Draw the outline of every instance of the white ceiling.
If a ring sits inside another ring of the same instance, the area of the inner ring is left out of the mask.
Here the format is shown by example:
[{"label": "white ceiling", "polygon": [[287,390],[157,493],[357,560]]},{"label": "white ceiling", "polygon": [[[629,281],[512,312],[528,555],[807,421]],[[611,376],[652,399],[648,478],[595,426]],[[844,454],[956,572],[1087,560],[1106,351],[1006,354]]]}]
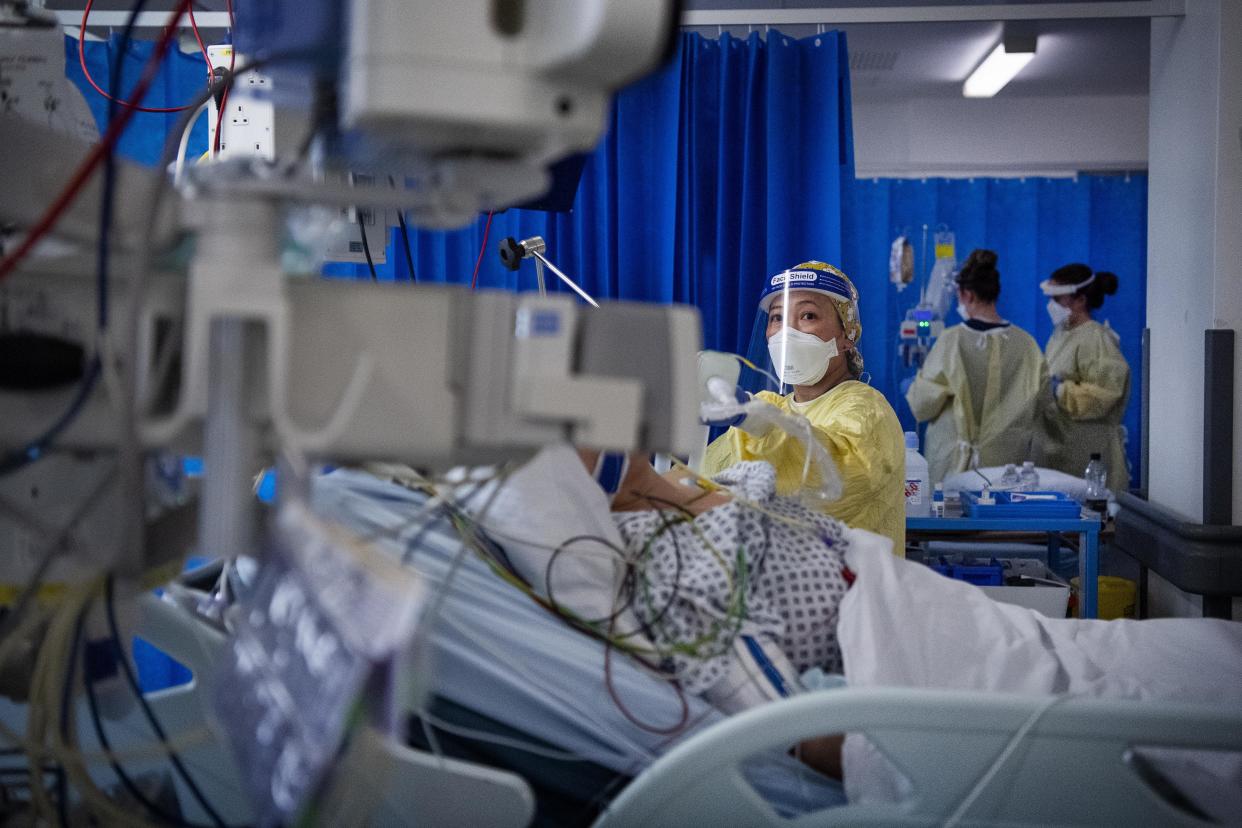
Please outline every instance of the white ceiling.
[{"label": "white ceiling", "polygon": [[[1000,23],[938,23],[854,26],[845,27],[851,60],[851,83],[858,100],[944,96],[961,97],[961,83],[1001,38]],[[1129,19],[1104,21],[1044,21],[1039,24],[1036,56],[1001,93],[1005,97],[1088,95],[1147,95],[1149,82],[1149,21]]]},{"label": "white ceiling", "polygon": [[[918,23],[850,25],[840,27],[846,34],[851,60],[851,79],[855,102],[861,103],[941,96],[960,97],[963,80],[1000,39],[1002,24],[993,22]],[[999,95],[1012,98],[1096,95],[1147,95],[1149,83],[1150,23],[1144,18],[1089,20],[1044,20],[1032,24],[1039,36],[1036,57]],[[877,4],[859,0],[829,0],[825,2],[779,3],[760,0],[688,0],[686,8],[696,10],[860,7]],[[947,5],[939,0],[895,0],[882,5],[926,6]],[[796,37],[814,35],[815,26],[785,26],[781,32]],[[953,5],[996,5],[998,0],[954,0]],[[703,36],[716,37],[720,30],[715,27],[694,27]],[[734,36],[747,36],[747,26],[723,27]]]},{"label": "white ceiling", "polygon": [[[844,25],[851,58],[851,78],[855,103],[883,102],[930,97],[960,97],[962,81],[999,40],[1002,24],[990,22],[929,23]],[[998,97],[1026,97],[1147,95],[1149,82],[1149,21],[1143,17],[1097,20],[1049,20],[1033,23],[1039,37],[1036,57]],[[1017,4],[1032,5],[1032,0],[684,0],[686,11],[860,8],[883,6],[927,7]],[[691,29],[714,39],[722,30],[743,38],[749,32],[746,26],[698,27]],[[94,0],[98,10],[129,9],[134,0]],[[801,37],[816,34],[816,26],[794,25],[781,28],[786,35]],[[44,0],[50,9],[81,9],[84,0]],[[198,0],[197,9],[223,10],[224,0]],[[152,0],[149,9],[172,7],[172,0]],[[193,51],[192,39],[186,31],[182,48]],[[203,33],[212,39],[218,32]],[[1033,0],[1054,3],[1059,0]]]}]

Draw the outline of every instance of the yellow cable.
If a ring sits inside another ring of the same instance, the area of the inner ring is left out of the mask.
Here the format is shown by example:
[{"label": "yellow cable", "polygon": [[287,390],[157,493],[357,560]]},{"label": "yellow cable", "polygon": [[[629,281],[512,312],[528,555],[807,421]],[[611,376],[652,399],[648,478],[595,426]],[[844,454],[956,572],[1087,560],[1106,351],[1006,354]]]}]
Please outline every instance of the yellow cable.
[{"label": "yellow cable", "polygon": [[727,494],[733,499],[745,506],[788,525],[813,531],[818,531],[818,526],[784,515],[779,514],[760,504],[743,497],[733,490],[703,476],[675,457],[671,457],[673,464],[693,476],[695,484],[702,488],[712,491],[717,491]]},{"label": "yellow cable", "polygon": [[[19,642],[36,633],[38,625],[47,624],[38,648],[28,694],[26,735],[19,734],[0,724],[0,737],[25,751],[29,763],[31,804],[37,815],[50,825],[59,821],[51,793],[44,783],[43,763],[50,759],[58,763],[90,812],[103,824],[149,826],[151,822],[136,816],[96,787],[87,766],[111,758],[116,761],[166,755],[173,744],[152,743],[134,746],[122,751],[81,751],[77,743],[76,698],[83,681],[82,670],[75,664],[64,735],[60,727],[60,713],[72,662],[76,662],[76,653],[73,646],[79,619],[102,589],[105,577],[99,576],[85,583],[63,586],[63,594],[53,607],[36,605],[0,645],[0,665]],[[186,746],[201,741],[210,734],[204,727],[176,736],[178,746]]]}]

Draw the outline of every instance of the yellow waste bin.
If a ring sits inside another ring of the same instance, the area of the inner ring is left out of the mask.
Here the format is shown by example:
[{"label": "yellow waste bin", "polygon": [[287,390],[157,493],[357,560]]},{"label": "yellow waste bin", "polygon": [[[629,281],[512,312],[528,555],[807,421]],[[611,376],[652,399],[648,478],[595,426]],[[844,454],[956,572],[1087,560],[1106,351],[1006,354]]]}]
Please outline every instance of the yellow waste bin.
[{"label": "yellow waste bin", "polygon": [[[1136,606],[1137,586],[1134,581],[1124,578],[1112,576],[1098,576],[1098,618],[1104,620],[1136,617]],[[1071,580],[1072,591],[1077,597],[1080,593],[1080,579],[1074,576]],[[1078,618],[1080,601],[1073,601],[1073,615]]]}]

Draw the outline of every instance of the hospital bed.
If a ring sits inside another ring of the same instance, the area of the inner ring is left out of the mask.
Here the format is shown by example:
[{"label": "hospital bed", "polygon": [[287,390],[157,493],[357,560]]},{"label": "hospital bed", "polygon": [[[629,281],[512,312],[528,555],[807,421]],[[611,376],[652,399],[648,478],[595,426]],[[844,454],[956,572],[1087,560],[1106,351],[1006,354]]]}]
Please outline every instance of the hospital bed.
[{"label": "hospital bed", "polygon": [[[686,699],[688,728],[674,737],[644,731],[624,716],[602,686],[603,646],[558,622],[468,554],[455,579],[436,632],[434,690],[438,697],[634,780],[601,817],[602,824],[774,824],[831,807],[813,818],[816,824],[931,824],[943,822],[970,799],[958,817],[966,824],[1200,824],[1195,809],[1161,769],[1135,748],[1242,749],[1242,709],[1190,705],[883,688],[824,690],[725,719],[698,699]],[[901,771],[907,794],[900,802],[845,804],[839,787],[787,757],[787,749],[802,738],[839,732],[862,733]],[[422,496],[362,474],[339,471],[318,481],[314,499],[318,510],[365,534],[401,527]],[[614,655],[615,691],[635,717],[660,730],[677,720],[677,703],[668,686]],[[434,580],[461,548],[455,533],[446,528],[422,533],[411,564]],[[401,540],[391,539],[395,552],[404,552]]]},{"label": "hospital bed", "polygon": [[[1211,825],[1211,817],[1188,798],[1137,747],[1175,746],[1185,749],[1237,749],[1242,737],[1242,716],[1196,707],[1093,700],[1057,701],[1053,699],[917,689],[824,690],[753,709],[684,742],[654,764],[611,803],[597,826],[762,825],[922,826],[927,825]],[[814,733],[843,730],[865,734],[905,774],[908,793],[901,801],[842,805],[789,820],[747,786],[737,765],[756,750],[787,747]]]},{"label": "hospital bed", "polygon": [[[673,688],[615,652],[612,656],[612,689],[626,711],[611,700],[604,682],[604,645],[571,629],[494,574],[445,523],[412,522],[425,496],[362,473],[340,470],[315,481],[312,498],[316,511],[379,543],[418,571],[434,590],[447,589],[431,635],[430,700],[412,720],[411,737],[428,751],[373,744],[350,747],[374,752],[367,766],[386,768],[363,786],[371,824],[399,824],[417,814],[438,824],[585,824],[605,805],[599,825],[801,824],[1206,824],[1203,800],[1192,798],[1170,766],[1147,759],[1149,748],[1237,750],[1242,746],[1242,710],[1231,708],[903,688],[824,689],[727,718],[695,697],[679,698]],[[789,755],[789,747],[804,739],[834,733],[866,734],[864,746],[895,768],[892,799],[847,803],[842,786],[815,773]],[[208,678],[225,641],[201,629],[186,636],[176,607],[146,598],[139,631]],[[216,801],[231,802],[230,821],[246,822],[245,796],[224,744],[216,741],[185,752],[186,763]],[[171,733],[212,722],[211,698],[197,681],[152,696]],[[144,734],[130,715],[119,728],[138,741]]]}]

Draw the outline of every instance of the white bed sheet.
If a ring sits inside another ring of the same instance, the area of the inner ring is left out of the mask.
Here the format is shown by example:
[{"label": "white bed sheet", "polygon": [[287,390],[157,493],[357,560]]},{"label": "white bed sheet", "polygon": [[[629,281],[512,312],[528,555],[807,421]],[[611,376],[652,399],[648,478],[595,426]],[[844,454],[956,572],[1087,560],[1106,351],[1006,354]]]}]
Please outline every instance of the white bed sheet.
[{"label": "white bed sheet", "polygon": [[[1023,607],[997,602],[973,585],[943,577],[928,568],[887,555],[878,536],[853,529],[846,559],[858,577],[841,604],[837,634],[851,687],[885,686],[975,690],[1006,693],[1199,703],[1235,709],[1242,705],[1242,623],[1211,619],[1100,620],[1052,619]],[[891,801],[900,797],[900,790],[862,739],[850,738],[845,751],[846,790],[851,802]],[[1218,782],[1214,784],[1242,791],[1242,763],[1235,754],[1195,755],[1187,751],[1167,771],[1175,778],[1186,778],[1186,765],[1196,765]]]},{"label": "white bed sheet", "polygon": [[[423,533],[423,520],[412,523],[425,499],[422,495],[362,473],[342,469],[315,480],[312,499],[317,512],[365,536],[371,536],[400,558],[416,538],[417,544],[408,563],[427,578],[434,594],[456,560],[459,564],[432,634],[431,691],[580,757],[623,774],[636,775],[675,743],[722,719],[722,715],[696,696],[686,696],[689,726],[673,736],[650,733],[630,722],[608,696],[603,680],[604,650],[602,644],[566,626],[498,577],[464,545],[445,522]],[[785,755],[767,755],[746,766],[748,781],[781,812],[796,813],[845,802],[841,788]],[[674,725],[681,717],[681,705],[669,684],[645,672],[626,657],[614,652],[611,665],[614,690],[637,719],[656,727]]]}]

